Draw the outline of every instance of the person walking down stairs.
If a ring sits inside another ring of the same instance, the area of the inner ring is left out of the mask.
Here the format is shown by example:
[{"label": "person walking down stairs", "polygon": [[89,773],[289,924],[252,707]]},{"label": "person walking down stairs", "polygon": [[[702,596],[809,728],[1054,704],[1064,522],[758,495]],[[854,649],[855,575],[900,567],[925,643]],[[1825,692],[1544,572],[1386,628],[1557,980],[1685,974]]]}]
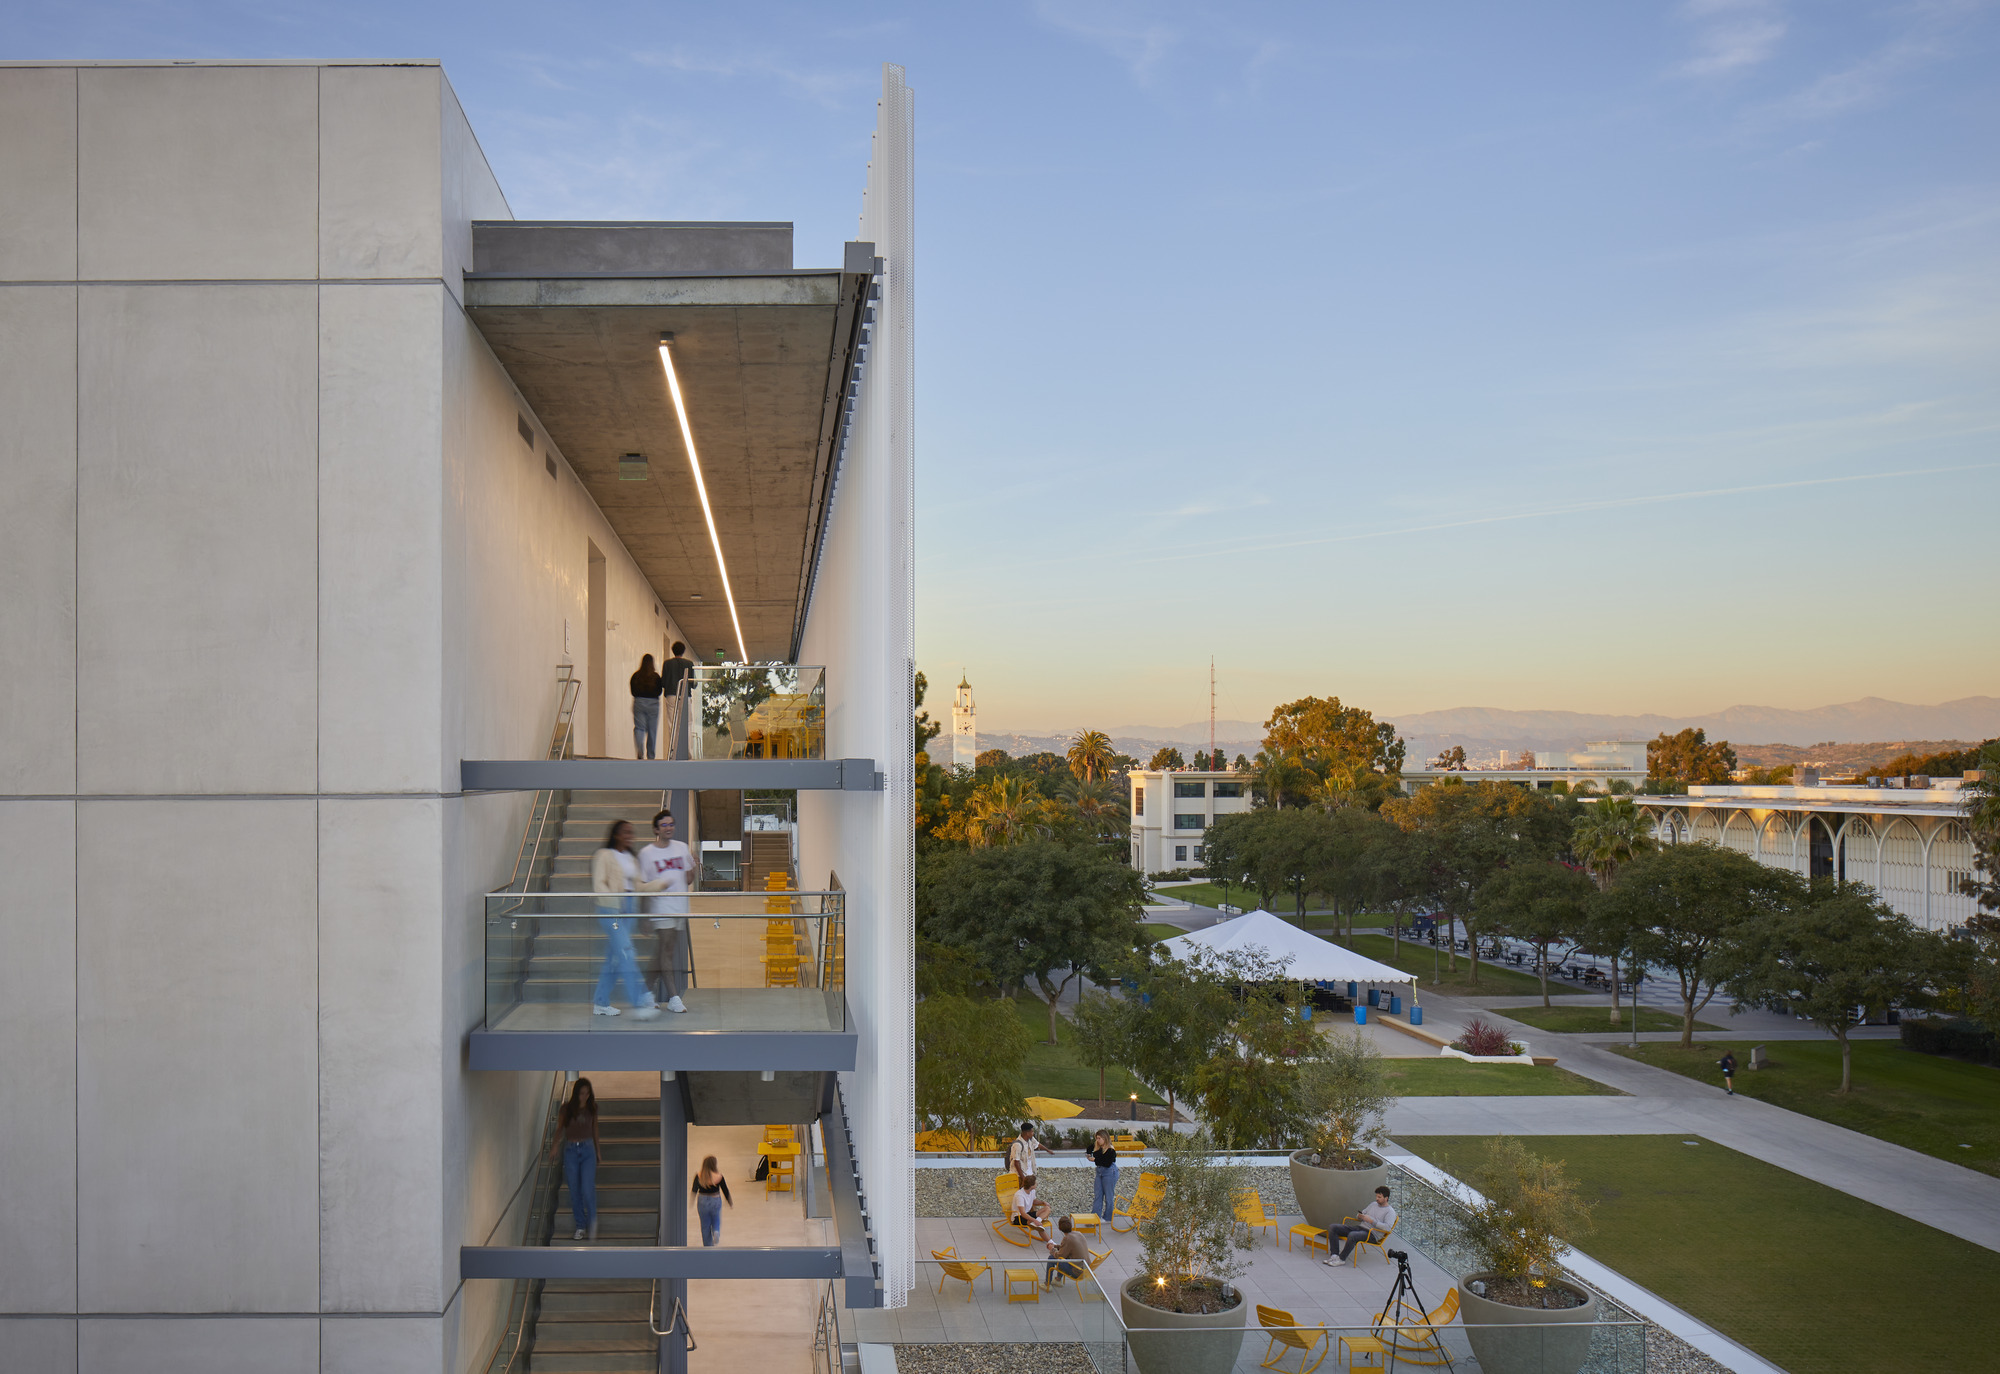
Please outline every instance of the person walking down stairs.
[{"label": "person walking down stairs", "polygon": [[606,936],[606,950],[593,998],[593,1015],[614,1016],[621,1014],[610,1002],[614,981],[622,981],[637,1020],[651,1020],[661,1015],[651,992],[645,988],[638,970],[632,935],[637,919],[637,891],[660,891],[664,882],[644,883],[631,848],[635,831],[628,821],[615,820],[604,843],[593,855],[591,875],[600,925]]},{"label": "person walking down stairs", "polygon": [[559,1111],[557,1139],[551,1145],[552,1152],[559,1151],[565,1180],[570,1194],[575,1240],[597,1239],[596,1174],[602,1150],[598,1132],[599,1113],[592,1084],[588,1078],[579,1077]]}]

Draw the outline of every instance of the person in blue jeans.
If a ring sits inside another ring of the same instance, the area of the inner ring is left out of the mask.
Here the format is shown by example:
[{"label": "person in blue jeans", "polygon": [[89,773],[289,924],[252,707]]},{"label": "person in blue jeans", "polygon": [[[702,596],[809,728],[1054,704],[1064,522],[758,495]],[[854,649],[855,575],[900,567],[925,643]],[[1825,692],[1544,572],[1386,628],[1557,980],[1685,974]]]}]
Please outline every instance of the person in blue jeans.
[{"label": "person in blue jeans", "polygon": [[593,855],[591,873],[599,924],[606,936],[605,955],[593,997],[593,1015],[616,1016],[621,1012],[610,1003],[614,982],[622,980],[636,1019],[649,1020],[661,1015],[654,998],[641,979],[631,935],[637,923],[637,891],[647,889],[640,879],[637,860],[631,849],[634,833],[631,823],[621,820],[614,822],[603,845]]},{"label": "person in blue jeans", "polygon": [[720,1173],[716,1156],[711,1155],[704,1158],[697,1174],[691,1185],[691,1193],[695,1198],[703,1247],[713,1247],[719,1243],[721,1224],[721,1207],[726,1200],[733,1209],[733,1201],[726,1180]]},{"label": "person in blue jeans", "polygon": [[598,1135],[598,1109],[592,1084],[588,1078],[579,1077],[559,1111],[557,1139],[552,1143],[552,1153],[559,1151],[566,1185],[569,1189],[575,1240],[596,1239],[597,1219],[595,1188],[597,1166],[601,1151]]},{"label": "person in blue jeans", "polygon": [[1116,1150],[1112,1147],[1110,1132],[1100,1129],[1096,1134],[1089,1154],[1095,1166],[1092,1210],[1102,1221],[1109,1222],[1112,1218],[1119,1175]]}]

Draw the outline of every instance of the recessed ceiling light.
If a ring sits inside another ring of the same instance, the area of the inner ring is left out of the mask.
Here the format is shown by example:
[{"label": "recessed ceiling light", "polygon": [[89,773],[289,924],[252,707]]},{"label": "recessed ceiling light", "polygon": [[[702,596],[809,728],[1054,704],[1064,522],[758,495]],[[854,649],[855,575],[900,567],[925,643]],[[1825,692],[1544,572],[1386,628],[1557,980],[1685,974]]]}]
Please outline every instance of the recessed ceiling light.
[{"label": "recessed ceiling light", "polygon": [[702,600],[704,595],[696,593],[697,594],[690,594],[689,600]]}]

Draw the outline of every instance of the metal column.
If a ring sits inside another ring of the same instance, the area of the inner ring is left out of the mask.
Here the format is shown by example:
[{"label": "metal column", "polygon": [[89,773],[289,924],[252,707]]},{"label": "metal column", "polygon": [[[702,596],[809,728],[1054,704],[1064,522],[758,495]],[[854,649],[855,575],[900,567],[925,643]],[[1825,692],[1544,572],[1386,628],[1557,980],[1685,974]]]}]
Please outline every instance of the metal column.
[{"label": "metal column", "polygon": [[[690,1177],[687,1166],[687,1113],[681,1085],[674,1073],[663,1073],[660,1088],[660,1246],[687,1246],[688,1190],[681,1184]],[[686,1307],[688,1281],[684,1278],[663,1279],[661,1307],[669,1334],[660,1338],[659,1374],[686,1374],[688,1337]]]}]

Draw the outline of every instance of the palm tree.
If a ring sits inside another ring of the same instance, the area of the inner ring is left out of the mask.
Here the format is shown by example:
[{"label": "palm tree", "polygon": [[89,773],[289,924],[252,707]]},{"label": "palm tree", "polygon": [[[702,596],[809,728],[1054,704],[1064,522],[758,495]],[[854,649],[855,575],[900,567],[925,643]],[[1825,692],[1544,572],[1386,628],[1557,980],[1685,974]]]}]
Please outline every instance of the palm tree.
[{"label": "palm tree", "polygon": [[1308,772],[1294,755],[1261,749],[1251,768],[1251,778],[1253,785],[1269,805],[1275,808],[1282,808],[1286,791],[1298,791],[1310,780]]},{"label": "palm tree", "polygon": [[1115,761],[1116,754],[1109,736],[1099,730],[1083,730],[1074,737],[1066,754],[1072,773],[1085,782],[1093,781],[1108,774]]},{"label": "palm tree", "polygon": [[1074,779],[1064,785],[1061,794],[1075,812],[1084,829],[1098,839],[1124,838],[1129,828],[1129,818],[1124,796],[1109,780]]},{"label": "palm tree", "polygon": [[[1601,892],[1610,888],[1618,868],[1642,854],[1658,847],[1648,820],[1629,796],[1614,796],[1595,802],[1576,820],[1571,843],[1573,852],[1596,881]],[[1618,955],[1615,950],[1610,954],[1612,992],[1611,1021],[1614,1026],[1620,1019]],[[1638,1015],[1636,988],[1633,1013],[1636,1026]]]},{"label": "palm tree", "polygon": [[967,800],[965,836],[973,848],[1015,844],[1046,832],[1054,807],[1024,778],[1001,777],[975,787]]}]

